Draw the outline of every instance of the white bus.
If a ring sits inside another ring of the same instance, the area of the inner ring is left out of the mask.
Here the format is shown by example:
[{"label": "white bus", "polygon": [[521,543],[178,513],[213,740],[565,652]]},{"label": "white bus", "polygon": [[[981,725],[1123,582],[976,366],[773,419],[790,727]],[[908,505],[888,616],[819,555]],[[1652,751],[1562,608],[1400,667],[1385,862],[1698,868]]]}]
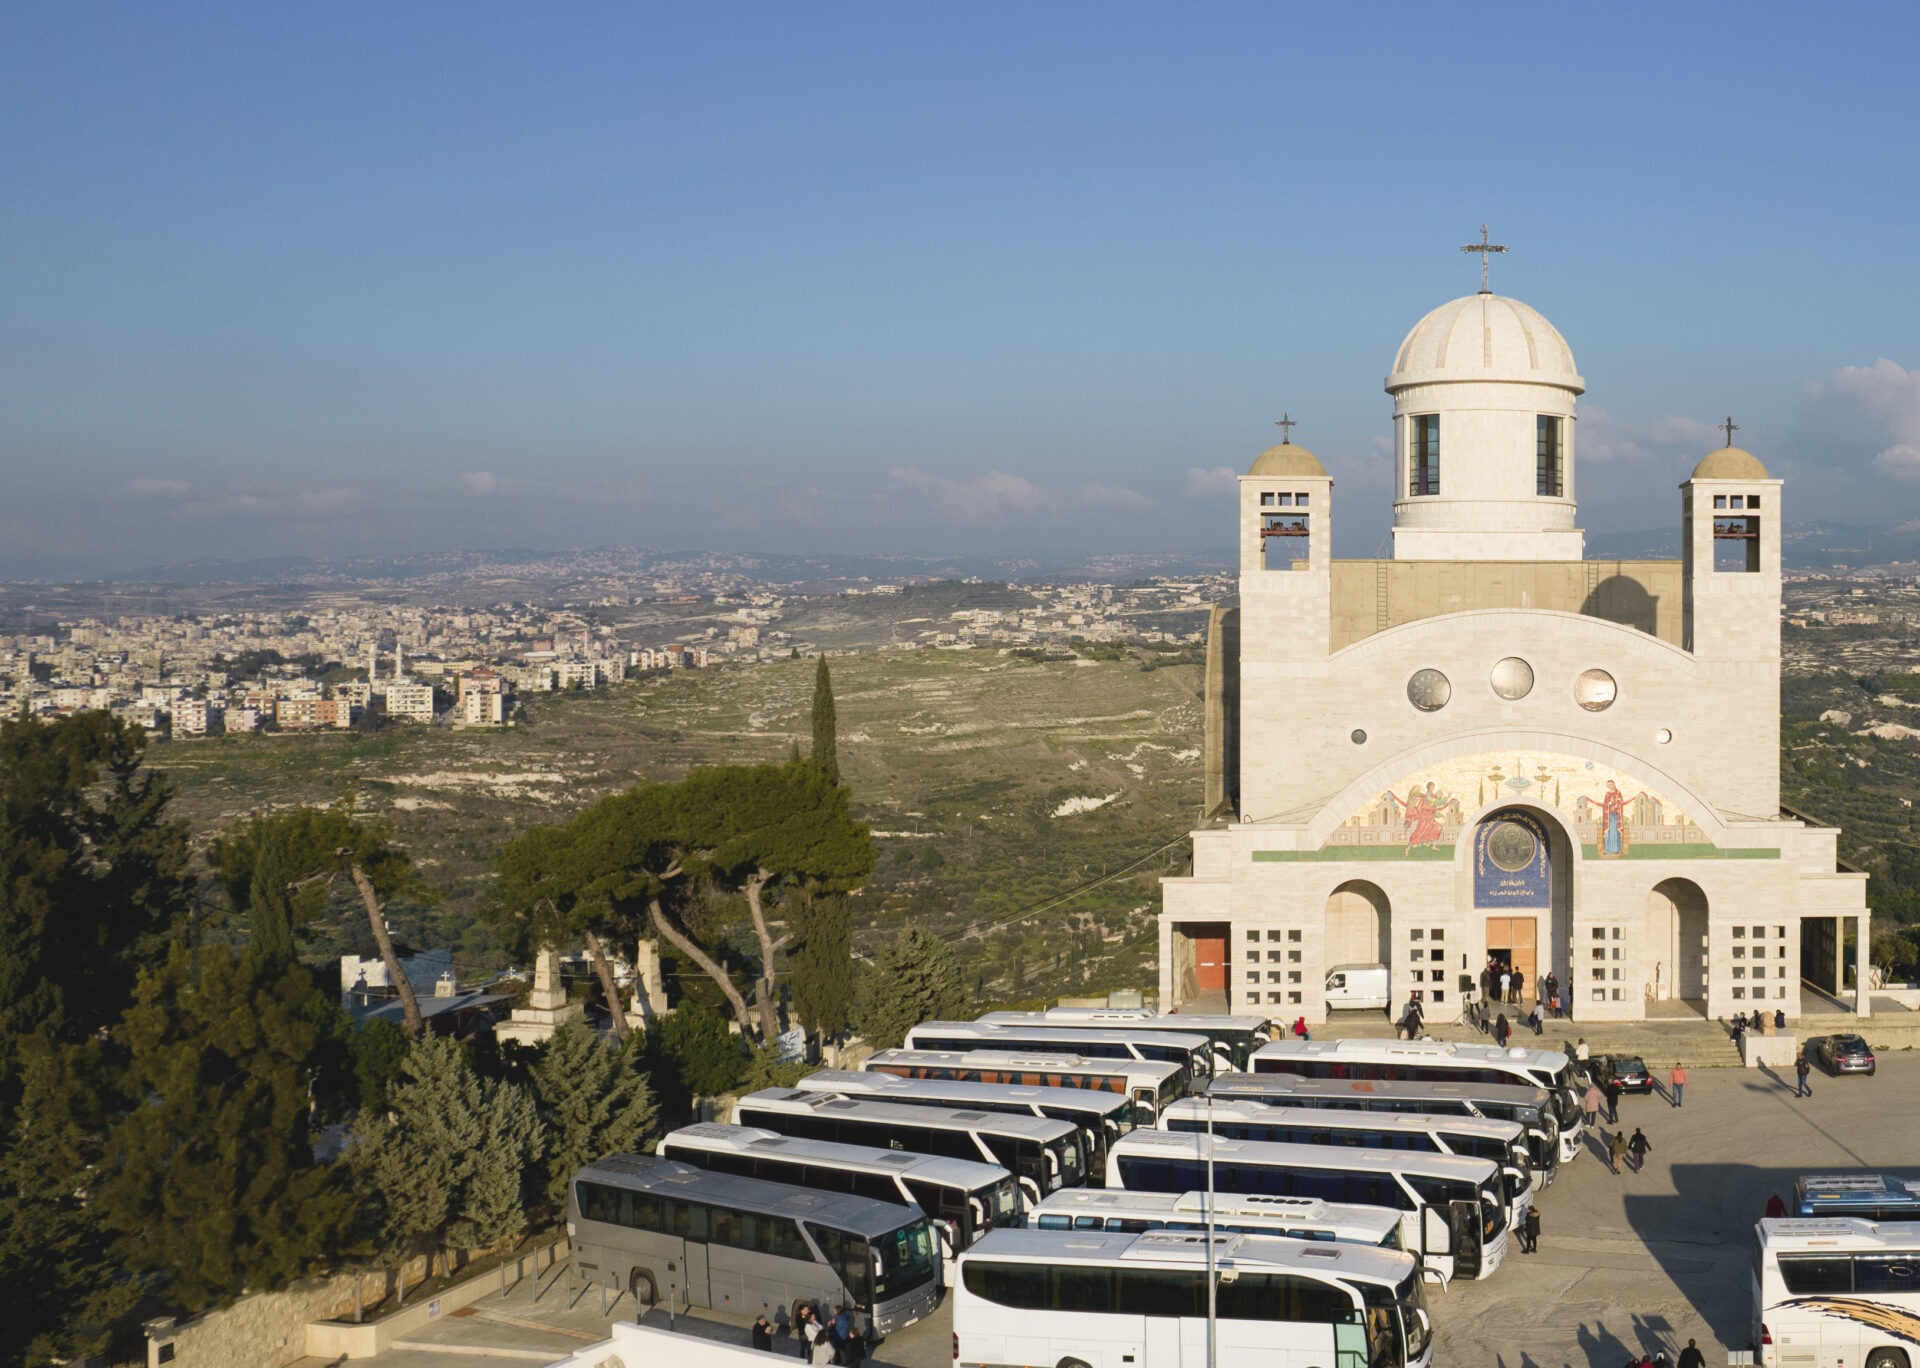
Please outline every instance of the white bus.
[{"label": "white bus", "polygon": [[1296,1364],[1327,1368],[1426,1368],[1431,1361],[1432,1330],[1416,1260],[1402,1251],[1244,1235],[1215,1236],[1211,1241],[1216,1328],[1209,1346],[1209,1241],[1204,1234],[1165,1231],[1135,1234],[997,1230],[962,1257],[953,1299],[953,1361],[962,1368],[1015,1364],[1080,1365],[1084,1368],[1172,1368],[1211,1363],[1220,1368],[1255,1368]]},{"label": "white bus", "polygon": [[1500,1184],[1500,1169],[1490,1160],[1444,1155],[1340,1149],[1319,1146],[1221,1140],[1194,1133],[1137,1130],[1113,1147],[1106,1178],[1108,1188],[1181,1193],[1198,1192],[1313,1197],[1335,1203],[1393,1208],[1402,1212],[1404,1248],[1421,1256],[1426,1273],[1440,1280],[1488,1278],[1501,1262],[1507,1246],[1507,1205]]},{"label": "white bus", "polygon": [[912,1105],[956,1107],[1067,1120],[1080,1126],[1088,1142],[1088,1173],[1104,1173],[1105,1155],[1113,1140],[1133,1129],[1133,1104],[1122,1094],[1067,1087],[1029,1087],[928,1078],[908,1078],[889,1073],[823,1069],[803,1077],[796,1085],[799,1089]]},{"label": "white bus", "polygon": [[1520,1084],[1548,1089],[1562,1135],[1562,1162],[1577,1154],[1584,1123],[1570,1061],[1565,1053],[1471,1043],[1345,1039],[1336,1041],[1277,1041],[1261,1048],[1253,1056],[1252,1071],[1341,1080]]},{"label": "white bus", "polygon": [[1087,1058],[981,1050],[962,1052],[891,1049],[880,1051],[861,1063],[861,1070],[907,1077],[1017,1085],[1025,1087],[1064,1087],[1113,1093],[1132,1098],[1134,1126],[1153,1126],[1162,1107],[1188,1092],[1188,1070],[1167,1062]]},{"label": "white bus", "polygon": [[[1361,1244],[1392,1249],[1403,1249],[1402,1213],[1396,1209],[1329,1203],[1318,1199],[1260,1194],[1214,1194],[1213,1223],[1216,1234],[1221,1232]],[[1025,1228],[1138,1233],[1150,1230],[1205,1231],[1207,1227],[1207,1195],[1203,1192],[1171,1193],[1106,1189],[1068,1189],[1051,1195],[1026,1215]]]},{"label": "white bus", "polygon": [[1155,1060],[1180,1065],[1192,1080],[1207,1077],[1212,1074],[1212,1046],[1204,1035],[1132,1028],[1061,1023],[1018,1023],[931,1021],[919,1024],[907,1032],[902,1048],[947,1051],[995,1050],[1075,1056],[1093,1059]]},{"label": "white bus", "polygon": [[1920,1183],[1884,1174],[1847,1173],[1822,1175],[1801,1175],[1795,1182],[1793,1214],[1803,1217],[1838,1216],[1900,1222],[1920,1221]]},{"label": "white bus", "polygon": [[1763,1368],[1907,1368],[1920,1362],[1920,1222],[1876,1222],[1861,1218],[1763,1219],[1757,1226],[1753,1278],[1753,1338]]},{"label": "white bus", "polygon": [[1556,1119],[1554,1095],[1546,1089],[1530,1085],[1473,1083],[1317,1079],[1276,1073],[1217,1076],[1207,1087],[1207,1093],[1219,1100],[1252,1100],[1285,1106],[1402,1114],[1475,1116],[1518,1122],[1527,1130],[1532,1169],[1537,1187],[1552,1183],[1561,1161],[1572,1153]]},{"label": "white bus", "polygon": [[1229,1101],[1188,1098],[1176,1103],[1161,1117],[1162,1130],[1207,1133],[1220,1138],[1290,1144],[1332,1145],[1360,1149],[1461,1155],[1492,1160],[1500,1167],[1510,1226],[1518,1228],[1535,1197],[1525,1129],[1517,1122],[1458,1116],[1371,1113],[1329,1109],[1297,1108],[1248,1100]]},{"label": "white bus", "polygon": [[1000,1165],[1013,1174],[1031,1204],[1060,1187],[1082,1186],[1089,1181],[1082,1131],[1071,1122],[979,1110],[914,1106],[773,1087],[746,1096],[737,1103],[733,1119],[735,1125],[759,1127],[792,1137],[950,1157]]},{"label": "white bus", "polygon": [[1146,1009],[1099,1007],[1054,1007],[1041,1012],[996,1011],[983,1014],[979,1021],[998,1024],[1046,1024],[1112,1026],[1206,1035],[1213,1047],[1214,1072],[1246,1070],[1252,1051],[1276,1038],[1276,1025],[1268,1018],[1257,1015],[1186,1013],[1163,1014]]},{"label": "white bus", "polygon": [[954,1258],[995,1226],[1019,1225],[1021,1218],[1019,1188],[1005,1168],[975,1161],[822,1141],[790,1138],[769,1130],[703,1122],[671,1132],[659,1142],[656,1153],[710,1171],[764,1179],[822,1192],[839,1192],[905,1206],[918,1205],[942,1237],[944,1263],[950,1279]]}]

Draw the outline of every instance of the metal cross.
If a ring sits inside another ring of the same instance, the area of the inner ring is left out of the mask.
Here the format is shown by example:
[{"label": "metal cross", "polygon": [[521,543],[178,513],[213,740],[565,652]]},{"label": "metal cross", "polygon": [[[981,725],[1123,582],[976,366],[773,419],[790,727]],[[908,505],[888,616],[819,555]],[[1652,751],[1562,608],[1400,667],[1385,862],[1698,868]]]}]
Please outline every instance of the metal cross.
[{"label": "metal cross", "polygon": [[1489,240],[1489,231],[1487,225],[1482,225],[1482,243],[1462,245],[1462,252],[1480,253],[1482,257],[1482,285],[1480,293],[1491,294],[1489,282],[1489,254],[1508,252],[1508,246],[1491,244]]},{"label": "metal cross", "polygon": [[1282,420],[1276,420],[1275,425],[1283,427],[1283,444],[1290,443],[1290,428],[1298,424],[1290,418],[1290,414],[1283,412]]},{"label": "metal cross", "polygon": [[1731,448],[1733,432],[1739,430],[1739,426],[1733,422],[1729,415],[1724,423],[1718,426],[1724,429],[1726,433],[1726,445]]}]

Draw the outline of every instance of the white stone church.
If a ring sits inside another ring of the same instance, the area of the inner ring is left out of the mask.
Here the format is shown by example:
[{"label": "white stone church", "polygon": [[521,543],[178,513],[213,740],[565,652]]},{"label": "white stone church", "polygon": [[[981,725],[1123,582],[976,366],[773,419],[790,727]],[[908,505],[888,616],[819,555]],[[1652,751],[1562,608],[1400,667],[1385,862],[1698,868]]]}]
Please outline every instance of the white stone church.
[{"label": "white stone church", "polygon": [[1529,987],[1551,971],[1576,1020],[1802,1011],[1803,981],[1854,997],[1839,968],[1846,930],[1870,943],[1864,876],[1837,863],[1836,832],[1780,808],[1779,760],[1782,483],[1733,445],[1707,454],[1678,489],[1681,560],[1587,560],[1577,514],[1577,399],[1586,389],[1565,339],[1527,304],[1482,290],[1427,313],[1400,344],[1389,375],[1396,457],[1392,559],[1332,559],[1333,481],[1312,453],[1288,440],[1262,453],[1239,483],[1239,595],[1213,612],[1207,680],[1207,810],[1188,876],[1166,879],[1159,937],[1162,1003],[1322,1021],[1327,971],[1336,965],[1387,964],[1395,1009],[1413,997],[1431,1020],[1452,1020],[1490,956],[1522,972]]}]

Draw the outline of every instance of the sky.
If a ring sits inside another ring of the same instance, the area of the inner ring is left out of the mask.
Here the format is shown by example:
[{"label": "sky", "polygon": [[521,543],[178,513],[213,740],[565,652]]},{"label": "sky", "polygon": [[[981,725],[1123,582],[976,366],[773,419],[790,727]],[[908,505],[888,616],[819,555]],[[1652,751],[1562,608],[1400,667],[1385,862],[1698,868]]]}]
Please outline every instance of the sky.
[{"label": "sky", "polygon": [[1920,80],[1920,8],[1911,5],[745,4],[117,4],[13,0],[0,20],[0,575],[98,575],[207,557],[364,555],[512,546],[1060,557],[1221,550],[1232,541],[1232,476],[1275,440],[1283,411],[1333,474],[1336,551],[1374,555],[1390,526],[1388,364],[1418,317],[1479,285],[1478,259],[1458,249],[1492,225],[1494,289],[1532,303],[1566,335],[1587,385],[1577,431],[1582,524],[1595,533],[1677,523],[1677,486],[1732,413],[1740,442],[1786,479],[1787,517],[1885,526],[1920,517]]}]

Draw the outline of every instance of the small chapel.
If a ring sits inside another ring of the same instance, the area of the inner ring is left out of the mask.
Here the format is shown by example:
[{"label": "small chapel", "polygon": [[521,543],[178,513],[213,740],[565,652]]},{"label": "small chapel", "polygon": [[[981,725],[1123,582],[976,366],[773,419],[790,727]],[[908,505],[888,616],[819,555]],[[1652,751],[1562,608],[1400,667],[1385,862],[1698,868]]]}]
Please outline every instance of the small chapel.
[{"label": "small chapel", "polygon": [[1782,482],[1733,442],[1705,454],[1678,488],[1679,560],[1587,560],[1578,514],[1578,399],[1586,389],[1566,340],[1536,309],[1487,289],[1429,311],[1400,343],[1389,372],[1395,466],[1391,558],[1332,558],[1333,480],[1313,453],[1284,436],[1238,480],[1238,595],[1212,610],[1206,670],[1206,798],[1188,875],[1164,879],[1159,932],[1160,1000],[1165,1007],[1324,1021],[1329,974],[1352,965],[1386,965],[1394,1010],[1416,1000],[1429,1022],[1458,1017],[1490,961],[1523,976],[1526,1003],[1549,973],[1574,1020],[1802,1013],[1803,995],[1817,989],[1864,1014],[1868,997],[1846,974],[1847,933],[1870,945],[1865,875],[1838,862],[1836,830],[1781,807],[1779,773]]}]

